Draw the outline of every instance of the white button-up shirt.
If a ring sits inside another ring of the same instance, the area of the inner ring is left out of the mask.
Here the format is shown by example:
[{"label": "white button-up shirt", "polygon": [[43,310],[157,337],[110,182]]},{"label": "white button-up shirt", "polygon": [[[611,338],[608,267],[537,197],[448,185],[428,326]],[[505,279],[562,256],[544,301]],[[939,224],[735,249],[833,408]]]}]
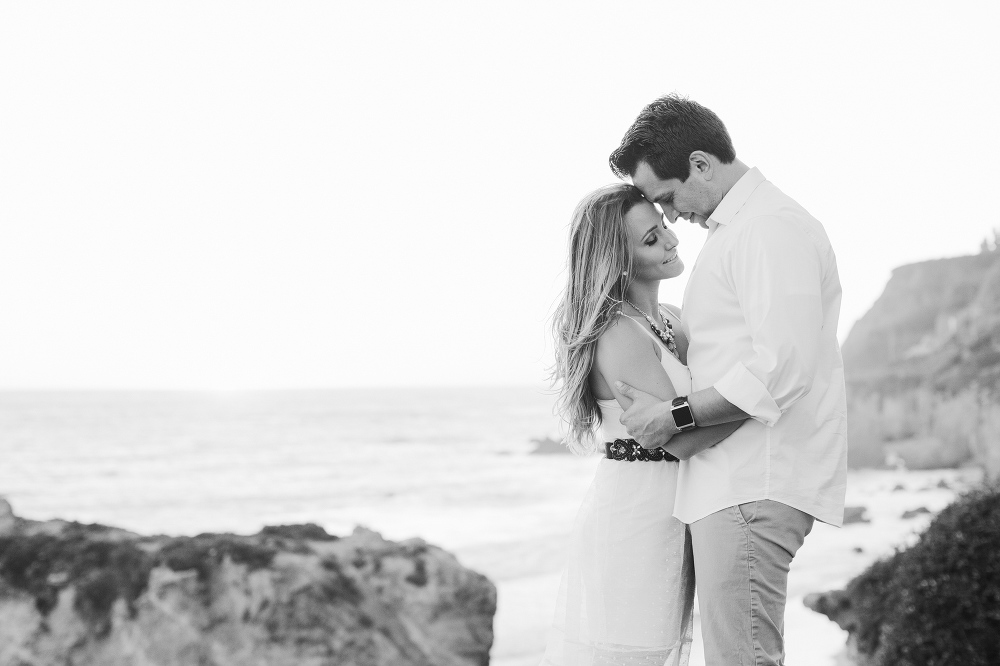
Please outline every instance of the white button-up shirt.
[{"label": "white button-up shirt", "polygon": [[834,252],[822,225],[791,198],[782,193],[756,169],[751,169],[734,185],[708,220],[709,236],[695,264],[684,295],[682,325],[689,340],[688,361],[694,391],[714,386],[722,396],[753,417],[727,439],[686,461],[681,461],[674,515],[688,524],[729,506],[761,499],[777,500],[832,525],[842,525],[846,482],[847,438],[845,380],[837,335],[841,290]]}]

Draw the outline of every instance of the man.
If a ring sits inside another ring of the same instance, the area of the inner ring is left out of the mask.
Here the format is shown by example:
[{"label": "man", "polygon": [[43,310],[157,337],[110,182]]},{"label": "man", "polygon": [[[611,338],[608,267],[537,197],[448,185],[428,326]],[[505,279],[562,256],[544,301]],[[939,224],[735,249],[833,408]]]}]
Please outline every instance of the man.
[{"label": "man", "polygon": [[841,526],[846,482],[846,395],[837,332],[841,292],[835,256],[822,225],[803,208],[738,159],[725,126],[713,112],[695,102],[671,94],[654,101],[643,110],[609,160],[617,176],[630,179],[673,222],[683,217],[708,229],[709,236],[690,275],[683,301],[682,327],[690,343],[687,360],[692,376],[692,393],[667,403],[622,383],[619,390],[634,401],[620,420],[645,448],[666,447],[673,435],[693,428],[748,419],[734,434],[714,447],[680,463],[674,516],[690,525],[707,665],[783,664],[783,622],[789,565],[816,520]]}]

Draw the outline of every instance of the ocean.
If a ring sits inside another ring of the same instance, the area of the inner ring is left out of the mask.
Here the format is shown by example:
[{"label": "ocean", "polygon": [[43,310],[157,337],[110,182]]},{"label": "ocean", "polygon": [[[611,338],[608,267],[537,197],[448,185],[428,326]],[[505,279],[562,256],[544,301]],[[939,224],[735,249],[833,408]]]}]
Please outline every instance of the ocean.
[{"label": "ocean", "polygon": [[[493,663],[500,666],[525,666],[538,662],[553,609],[567,531],[596,468],[597,458],[566,455],[532,455],[535,439],[558,436],[559,422],[552,412],[554,397],[539,387],[246,392],[0,392],[0,492],[21,516],[34,519],[58,518],[115,525],[143,534],[254,533],[265,525],[314,522],[335,534],[347,534],[360,524],[395,540],[418,537],[454,552],[464,564],[489,576],[499,587]],[[900,519],[901,512],[921,506],[937,511],[977,478],[974,470],[929,471],[870,470],[850,473],[848,504],[868,506],[871,522],[838,529],[818,524],[793,563],[786,620],[789,663],[833,664],[847,637],[836,625],[801,606],[804,594],[836,588],[898,545],[912,541],[930,518]],[[697,636],[691,666],[700,662]]]}]

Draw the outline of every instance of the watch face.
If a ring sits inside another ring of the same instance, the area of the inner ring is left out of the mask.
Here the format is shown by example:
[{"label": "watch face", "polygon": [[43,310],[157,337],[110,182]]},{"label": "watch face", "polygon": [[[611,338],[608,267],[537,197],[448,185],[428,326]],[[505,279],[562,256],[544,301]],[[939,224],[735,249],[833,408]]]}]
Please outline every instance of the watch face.
[{"label": "watch face", "polygon": [[673,405],[671,411],[676,428],[682,429],[694,426],[694,417],[689,405],[685,402],[675,405]]}]

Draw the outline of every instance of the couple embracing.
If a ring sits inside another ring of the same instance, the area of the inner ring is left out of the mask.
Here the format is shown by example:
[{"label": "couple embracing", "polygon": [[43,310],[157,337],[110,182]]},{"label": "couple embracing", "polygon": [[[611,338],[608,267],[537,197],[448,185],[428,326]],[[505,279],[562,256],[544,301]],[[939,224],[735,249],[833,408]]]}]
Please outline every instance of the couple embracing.
[{"label": "couple embracing", "polygon": [[[555,318],[560,413],[568,423],[571,449],[604,454],[573,531],[569,560],[543,665],[682,666],[688,662],[696,587],[708,666],[784,664],[783,623],[789,565],[816,520],[841,526],[846,482],[846,397],[837,332],[841,292],[835,256],[822,225],[801,206],[737,158],[727,128],[713,112],[690,100],[671,94],[646,106],[609,159],[614,173],[632,184],[609,185],[584,198],[572,218],[567,286]],[[681,309],[658,302],[659,281],[679,276],[684,269],[669,222],[684,218],[707,229],[708,237],[689,277]]]}]

